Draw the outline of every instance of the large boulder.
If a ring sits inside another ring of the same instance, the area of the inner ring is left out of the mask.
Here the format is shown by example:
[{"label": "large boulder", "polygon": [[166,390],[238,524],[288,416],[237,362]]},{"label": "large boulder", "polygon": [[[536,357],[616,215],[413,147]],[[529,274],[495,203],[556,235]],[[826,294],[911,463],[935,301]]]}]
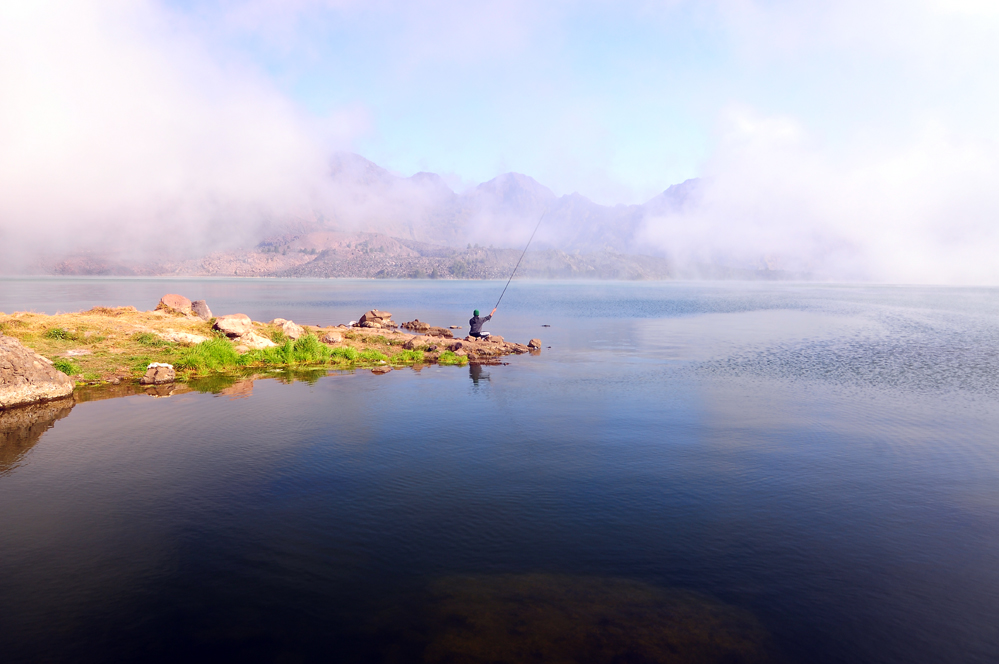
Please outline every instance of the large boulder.
[{"label": "large boulder", "polygon": [[305,331],[303,327],[296,324],[292,321],[281,318],[276,318],[271,321],[271,324],[280,328],[284,336],[294,340],[296,340],[305,335]]},{"label": "large boulder", "polygon": [[244,314],[232,314],[218,317],[212,328],[222,332],[231,338],[240,337],[252,331],[252,322],[250,318]]},{"label": "large boulder", "polygon": [[424,333],[428,336],[440,337],[447,338],[453,338],[454,335],[452,333],[449,329],[438,327],[431,327]]},{"label": "large boulder", "polygon": [[541,350],[541,340],[536,338],[532,338],[528,343],[528,347],[533,350]]},{"label": "large boulder", "polygon": [[425,332],[432,327],[427,323],[418,320],[417,318],[412,321],[401,323],[401,327],[415,332]]},{"label": "large boulder", "polygon": [[160,385],[173,383],[176,377],[175,370],[171,364],[163,363],[152,363],[148,365],[146,374],[139,381],[141,385]]},{"label": "large boulder", "polygon": [[0,335],[0,410],[8,408],[66,397],[73,393],[74,383],[69,377],[52,366],[52,362],[23,346],[16,338]]},{"label": "large boulder", "polygon": [[274,347],[278,344],[254,332],[250,331],[239,337],[238,338],[238,343],[252,350],[260,350],[265,348]]},{"label": "large boulder", "polygon": [[194,314],[203,320],[210,320],[212,317],[212,313],[205,300],[199,300],[192,302],[191,308]]},{"label": "large boulder", "polygon": [[342,343],[343,337],[341,333],[332,331],[327,331],[320,337],[320,341],[325,344],[329,344],[330,345]]},{"label": "large boulder", "polygon": [[181,295],[175,294],[167,294],[162,297],[155,310],[165,311],[169,313],[175,313],[187,315],[192,314],[192,302],[187,298]]},{"label": "large boulder", "polygon": [[391,319],[391,313],[374,309],[364,313],[356,324],[356,327],[393,329],[398,326]]}]

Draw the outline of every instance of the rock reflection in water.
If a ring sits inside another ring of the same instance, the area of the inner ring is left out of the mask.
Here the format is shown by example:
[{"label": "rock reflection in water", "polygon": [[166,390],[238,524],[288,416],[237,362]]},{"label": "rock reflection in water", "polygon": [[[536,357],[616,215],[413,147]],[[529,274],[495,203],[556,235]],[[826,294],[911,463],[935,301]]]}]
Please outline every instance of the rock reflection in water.
[{"label": "rock reflection in water", "polygon": [[0,410],[0,475],[6,474],[18,465],[45,432],[51,428],[55,422],[67,416],[74,406],[73,397],[6,410]]},{"label": "rock reflection in water", "polygon": [[624,662],[724,662],[728,663],[769,661],[766,632],[751,614],[692,593],[666,590],[627,579],[537,574],[447,577],[433,584],[428,602],[419,612],[419,628],[398,627],[411,639],[418,633],[424,646],[422,661],[435,663],[458,662],[476,663],[573,662],[611,663]]}]

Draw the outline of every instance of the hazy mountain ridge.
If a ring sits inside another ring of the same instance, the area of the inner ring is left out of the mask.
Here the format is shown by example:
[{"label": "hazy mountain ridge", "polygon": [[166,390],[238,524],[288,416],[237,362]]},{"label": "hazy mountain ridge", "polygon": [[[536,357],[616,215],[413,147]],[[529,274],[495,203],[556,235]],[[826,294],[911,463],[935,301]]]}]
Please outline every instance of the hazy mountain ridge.
[{"label": "hazy mountain ridge", "polygon": [[259,239],[253,247],[210,252],[197,258],[131,261],[114,258],[113,254],[80,253],[46,265],[45,272],[64,274],[440,278],[502,278],[510,273],[528,239],[541,219],[536,238],[518,273],[525,277],[579,277],[605,279],[663,279],[681,277],[734,278],[786,278],[793,276],[762,260],[752,265],[725,266],[703,261],[680,265],[660,251],[642,246],[641,234],[648,217],[665,218],[697,203],[700,179],[673,185],[642,205],[602,206],[577,193],[559,196],[529,176],[508,172],[459,194],[452,190],[441,176],[423,171],[410,177],[399,176],[356,154],[338,154],[331,161],[329,203],[323,210],[306,210],[261,222],[257,231]]}]

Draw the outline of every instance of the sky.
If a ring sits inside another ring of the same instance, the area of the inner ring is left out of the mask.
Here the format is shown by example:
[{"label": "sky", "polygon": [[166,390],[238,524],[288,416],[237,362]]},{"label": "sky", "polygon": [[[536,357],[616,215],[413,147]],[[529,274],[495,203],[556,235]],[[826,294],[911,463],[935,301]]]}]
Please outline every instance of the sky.
[{"label": "sky", "polygon": [[72,2],[34,1],[0,6],[0,242],[29,244],[28,229],[57,247],[103,233],[141,245],[169,242],[215,246],[239,231],[213,221],[308,206],[316,195],[329,153],[351,150],[403,176],[426,170],[442,174],[458,192],[509,170],[530,175],[560,194],[578,192],[604,205],[642,203],[672,184],[699,176],[709,183],[707,203],[680,223],[650,220],[643,237],[651,244],[736,242],[762,253],[844,255],[841,275],[878,280],[942,283],[999,283],[999,186],[999,3],[962,0],[767,2],[750,0],[525,2],[346,0],[79,0]]}]

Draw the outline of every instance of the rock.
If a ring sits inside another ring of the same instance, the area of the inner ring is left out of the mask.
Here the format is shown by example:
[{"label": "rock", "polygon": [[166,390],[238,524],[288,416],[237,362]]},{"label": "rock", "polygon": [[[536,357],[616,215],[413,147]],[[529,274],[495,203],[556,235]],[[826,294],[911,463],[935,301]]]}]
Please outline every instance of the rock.
[{"label": "rock", "polygon": [[541,349],[541,343],[540,339],[533,338],[528,342],[528,346],[530,349],[537,350]]},{"label": "rock", "polygon": [[371,369],[371,372],[378,375],[387,373],[393,370],[390,366],[380,366]]},{"label": "rock", "polygon": [[191,333],[179,332],[172,330],[154,333],[161,338],[170,342],[192,345],[207,341],[208,337]]},{"label": "rock", "polygon": [[463,345],[461,341],[456,341],[448,346],[448,350],[455,352],[461,349],[462,349]]},{"label": "rock", "polygon": [[239,337],[252,331],[252,322],[250,318],[244,314],[232,314],[218,317],[212,328],[222,332],[231,338]]},{"label": "rock", "polygon": [[240,354],[245,354],[243,353],[249,352],[250,348],[248,346],[241,344],[235,346],[235,350]]},{"label": "rock", "polygon": [[355,326],[359,327],[382,328],[392,329],[397,326],[391,319],[391,313],[373,309],[363,314]]},{"label": "rock", "polygon": [[75,357],[80,356],[91,355],[92,351],[88,349],[74,349],[66,351],[65,355],[68,357]]},{"label": "rock", "polygon": [[414,331],[419,332],[424,332],[430,329],[432,327],[430,325],[424,322],[419,321],[417,318],[412,321],[402,323],[400,327]]},{"label": "rock", "polygon": [[426,352],[434,352],[438,351],[438,346],[436,345],[431,345],[426,348]]},{"label": "rock", "polygon": [[65,374],[54,368],[51,361],[26,348],[16,338],[0,335],[0,410],[17,406],[51,400],[72,395],[74,382]]},{"label": "rock", "polygon": [[288,322],[287,319],[279,318],[275,318],[268,323],[271,325],[277,326],[279,327],[285,323]]},{"label": "rock", "polygon": [[210,320],[212,317],[212,313],[205,300],[192,301],[191,307],[193,314],[204,320]]},{"label": "rock", "polygon": [[454,325],[449,326],[449,328],[453,330],[458,329],[462,329],[462,326]]},{"label": "rock", "polygon": [[401,346],[405,350],[414,350],[417,346],[415,339],[409,339]]},{"label": "rock", "polygon": [[289,320],[284,322],[279,326],[285,336],[293,340],[296,340],[305,335],[305,331],[303,327],[296,324],[292,321]]},{"label": "rock", "polygon": [[492,343],[504,343],[504,339],[502,336],[496,335],[490,335],[486,340]]},{"label": "rock", "polygon": [[270,347],[274,347],[278,345],[270,340],[254,332],[250,331],[238,337],[239,344],[253,350],[258,350]]},{"label": "rock", "polygon": [[167,294],[162,297],[155,310],[188,315],[192,314],[192,302],[186,297],[176,294]]},{"label": "rock", "polygon": [[176,376],[174,368],[171,364],[163,363],[152,363],[148,366],[146,374],[139,381],[141,385],[161,385],[174,382]]},{"label": "rock", "polygon": [[343,339],[343,335],[337,332],[328,331],[320,337],[320,342],[331,345],[334,344],[342,343]]},{"label": "rock", "polygon": [[429,336],[448,338],[453,338],[453,334],[447,329],[439,327],[431,327],[425,332]]}]

